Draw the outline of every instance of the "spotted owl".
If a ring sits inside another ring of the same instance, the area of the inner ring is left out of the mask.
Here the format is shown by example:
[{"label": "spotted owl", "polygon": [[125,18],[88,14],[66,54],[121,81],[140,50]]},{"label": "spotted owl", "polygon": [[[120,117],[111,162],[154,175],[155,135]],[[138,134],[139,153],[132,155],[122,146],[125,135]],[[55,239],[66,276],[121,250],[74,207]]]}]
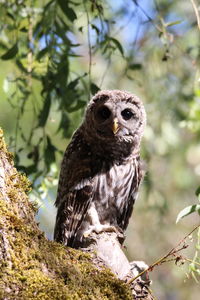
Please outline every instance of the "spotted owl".
[{"label": "spotted owl", "polygon": [[114,231],[122,235],[127,228],[132,211],[134,203],[137,197],[139,187],[143,174],[140,158],[140,144],[146,121],[146,114],[141,100],[136,96],[124,91],[114,90],[99,91],[88,104],[83,122],[73,135],[72,139],[65,152],[61,167],[57,198],[55,204],[57,208],[57,215],[54,233],[55,240],[71,247],[77,248],[82,246],[87,238],[92,232],[99,233],[105,231]]}]

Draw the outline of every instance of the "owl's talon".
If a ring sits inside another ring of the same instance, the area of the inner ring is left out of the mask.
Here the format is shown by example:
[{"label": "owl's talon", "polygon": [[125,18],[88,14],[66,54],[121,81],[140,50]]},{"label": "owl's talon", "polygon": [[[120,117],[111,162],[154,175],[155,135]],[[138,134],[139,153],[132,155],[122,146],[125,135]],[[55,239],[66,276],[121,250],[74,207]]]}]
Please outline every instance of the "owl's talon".
[{"label": "owl's talon", "polygon": [[83,236],[85,237],[83,238],[88,238],[91,234],[91,233],[95,231],[95,226],[91,226],[88,230],[84,232]]},{"label": "owl's talon", "polygon": [[85,232],[83,235],[84,238],[88,238],[91,233]]},{"label": "owl's talon", "polygon": [[90,229],[86,231],[83,235],[84,238],[88,238],[92,233],[93,232],[95,231],[92,229]]}]

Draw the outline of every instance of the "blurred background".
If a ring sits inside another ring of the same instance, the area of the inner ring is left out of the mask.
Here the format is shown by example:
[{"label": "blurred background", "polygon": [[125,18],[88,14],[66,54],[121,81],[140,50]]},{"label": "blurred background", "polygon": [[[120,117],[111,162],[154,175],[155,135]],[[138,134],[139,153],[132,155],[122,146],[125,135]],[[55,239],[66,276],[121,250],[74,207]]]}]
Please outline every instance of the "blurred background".
[{"label": "blurred background", "polygon": [[[52,239],[55,217],[55,210],[54,206],[60,166],[63,154],[73,132],[81,122],[85,107],[90,97],[100,89],[121,89],[134,93],[142,99],[146,109],[148,121],[142,145],[142,157],[146,165],[146,173],[128,230],[125,245],[125,251],[130,260],[143,260],[149,265],[164,255],[199,224],[200,163],[200,1],[130,0],[89,0],[85,1],[75,0],[70,1],[58,0],[0,0],[0,122],[10,151],[14,153],[16,167],[22,172],[26,173],[32,182],[31,200],[38,203],[39,210],[36,218],[48,238]],[[184,264],[169,262],[155,268],[149,275],[153,282],[152,288],[155,299],[168,300],[188,300],[199,299],[200,261],[199,257],[200,241],[200,233],[196,232],[185,241],[190,246],[180,253],[187,259]],[[176,219],[181,210],[193,204],[194,212],[183,218],[176,225]]]}]

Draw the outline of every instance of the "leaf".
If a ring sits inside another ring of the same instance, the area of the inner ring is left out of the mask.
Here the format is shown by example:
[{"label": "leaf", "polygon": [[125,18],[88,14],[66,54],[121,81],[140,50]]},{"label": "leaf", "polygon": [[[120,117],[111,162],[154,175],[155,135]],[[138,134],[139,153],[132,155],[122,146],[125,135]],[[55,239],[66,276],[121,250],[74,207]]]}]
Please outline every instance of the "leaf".
[{"label": "leaf", "polygon": [[96,94],[100,89],[96,84],[92,83],[91,83],[90,87],[92,95]]},{"label": "leaf", "polygon": [[50,166],[51,163],[55,162],[55,152],[57,149],[51,142],[51,140],[49,136],[47,136],[47,146],[44,153],[45,157],[45,163],[48,170],[49,170]]},{"label": "leaf", "polygon": [[194,271],[196,271],[196,267],[194,263],[191,263],[189,266],[190,271],[196,272]]},{"label": "leaf", "polygon": [[79,78],[76,79],[72,81],[68,84],[67,89],[70,89],[68,90],[73,89],[77,86],[77,85],[79,82]]},{"label": "leaf", "polygon": [[16,56],[16,55],[18,52],[18,45],[17,42],[14,46],[9,49],[6,53],[1,56],[2,61],[3,60],[7,60],[11,59]]},{"label": "leaf", "polygon": [[39,60],[48,52],[48,47],[43,48],[42,51],[41,49],[37,55],[36,59]]},{"label": "leaf", "polygon": [[77,18],[76,14],[72,8],[68,7],[67,8],[67,15],[66,13],[67,16],[70,20],[71,21],[73,22],[76,18],[77,20]]},{"label": "leaf", "polygon": [[72,53],[68,53],[68,56],[73,57],[83,57],[83,55],[80,55]]},{"label": "leaf", "polygon": [[165,26],[168,27],[176,25],[182,23],[182,20],[178,20],[176,21],[165,23]]},{"label": "leaf", "polygon": [[25,26],[21,28],[20,31],[21,32],[27,33],[28,31],[28,30]]},{"label": "leaf", "polygon": [[68,129],[70,124],[70,120],[67,113],[63,112],[62,111],[62,115],[60,123],[58,128],[57,133],[61,130],[62,132],[62,136],[65,138],[70,138],[70,136],[68,134]]},{"label": "leaf", "polygon": [[200,196],[200,185],[195,192],[196,196]]},{"label": "leaf", "polygon": [[129,66],[128,68],[132,70],[138,70],[142,69],[142,64],[138,63],[134,63],[130,65]]},{"label": "leaf", "polygon": [[15,21],[15,17],[9,10],[6,15],[11,19],[14,21]]},{"label": "leaf", "polygon": [[96,31],[97,35],[101,32],[100,31],[98,27],[96,25],[92,24],[91,23],[91,28]]},{"label": "leaf", "polygon": [[59,0],[58,1],[58,3],[61,9],[68,19],[72,22],[76,19],[77,19],[76,13],[75,13],[73,9],[68,6],[67,1]]},{"label": "leaf", "polygon": [[82,108],[86,105],[86,102],[82,100],[78,100],[75,106],[69,107],[67,109],[68,112],[73,112],[78,110]]},{"label": "leaf", "polygon": [[124,51],[122,46],[118,40],[114,38],[109,38],[115,45],[120,52],[123,57],[124,55]]},{"label": "leaf", "polygon": [[74,47],[78,47],[82,45],[78,43],[76,44],[72,44],[69,46]]},{"label": "leaf", "polygon": [[55,21],[56,31],[56,35],[57,35],[63,40],[66,45],[70,45],[70,42],[68,38],[67,38],[65,26],[64,28],[61,23],[57,21]]},{"label": "leaf", "polygon": [[18,168],[18,170],[26,174],[27,175],[29,175],[35,173],[37,170],[37,163],[36,165],[35,163],[31,165],[26,167],[26,166],[19,165]]},{"label": "leaf", "polygon": [[27,70],[24,66],[21,61],[17,59],[16,61],[16,65],[17,65],[19,69],[25,73],[27,73]]},{"label": "leaf", "polygon": [[40,112],[39,119],[39,124],[37,124],[41,127],[44,127],[46,123],[49,113],[51,104],[51,100],[50,97],[47,97],[45,100],[45,101],[42,111]]},{"label": "leaf", "polygon": [[200,215],[200,204],[194,204],[196,205],[192,205],[187,207],[180,211],[177,217],[176,222],[177,223],[184,217],[194,212],[198,212]]}]

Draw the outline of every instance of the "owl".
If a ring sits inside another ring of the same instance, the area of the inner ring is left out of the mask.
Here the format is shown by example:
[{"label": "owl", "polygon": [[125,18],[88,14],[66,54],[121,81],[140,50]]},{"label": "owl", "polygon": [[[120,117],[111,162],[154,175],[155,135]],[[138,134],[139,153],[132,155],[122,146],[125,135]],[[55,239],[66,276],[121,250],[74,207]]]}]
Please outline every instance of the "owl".
[{"label": "owl", "polygon": [[65,152],[61,167],[57,197],[55,204],[57,208],[57,214],[54,235],[55,240],[71,247],[76,248],[82,247],[93,232],[97,234],[105,231],[110,232],[115,231],[119,236],[123,235],[128,225],[143,174],[140,158],[140,144],[146,121],[146,116],[143,104],[138,97],[127,92],[118,90],[105,90],[97,93],[90,101],[86,109],[84,120],[73,136]]}]

